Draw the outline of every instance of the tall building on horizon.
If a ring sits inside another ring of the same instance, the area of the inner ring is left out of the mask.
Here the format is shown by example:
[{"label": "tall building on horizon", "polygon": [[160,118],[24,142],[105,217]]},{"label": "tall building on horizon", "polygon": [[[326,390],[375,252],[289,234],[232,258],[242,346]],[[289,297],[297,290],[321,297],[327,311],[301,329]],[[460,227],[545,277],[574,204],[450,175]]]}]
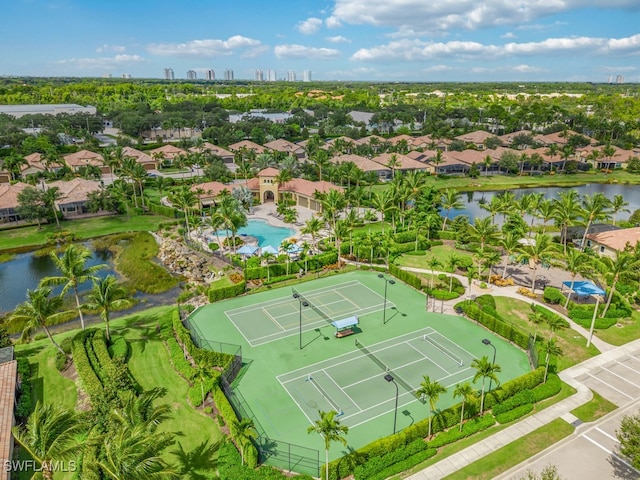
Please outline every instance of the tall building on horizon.
[{"label": "tall building on horizon", "polygon": [[224,74],[224,80],[226,81],[230,81],[234,80],[234,71],[231,69],[225,69]]},{"label": "tall building on horizon", "polygon": [[267,81],[272,82],[273,82],[277,81],[277,77],[276,70],[270,69],[267,72]]},{"label": "tall building on horizon", "polygon": [[255,69],[254,80],[257,81],[264,81],[264,74],[263,70],[259,69],[257,69],[256,71]]},{"label": "tall building on horizon", "polygon": [[303,73],[303,82],[311,82],[312,80],[312,74],[311,70],[304,70]]},{"label": "tall building on horizon", "polygon": [[174,74],[174,72],[172,68],[165,68],[164,71],[164,79],[167,80],[173,80],[175,79]]},{"label": "tall building on horizon", "polygon": [[190,80],[197,80],[197,73],[193,70],[188,70],[187,73],[187,79]]},{"label": "tall building on horizon", "polygon": [[290,82],[296,82],[296,75],[295,71],[291,70],[287,72],[287,81]]},{"label": "tall building on horizon", "polygon": [[131,74],[127,73],[123,73],[121,76],[121,78],[126,79],[132,79]]},{"label": "tall building on horizon", "polygon": [[215,80],[215,71],[212,69],[208,69],[207,71],[206,69],[205,77],[207,81],[211,81]]}]

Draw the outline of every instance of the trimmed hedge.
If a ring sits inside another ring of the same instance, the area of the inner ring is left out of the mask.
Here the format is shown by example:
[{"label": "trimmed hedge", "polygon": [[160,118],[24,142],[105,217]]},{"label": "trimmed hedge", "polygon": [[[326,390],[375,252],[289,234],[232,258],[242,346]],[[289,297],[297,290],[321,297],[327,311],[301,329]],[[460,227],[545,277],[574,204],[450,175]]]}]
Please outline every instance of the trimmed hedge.
[{"label": "trimmed hedge", "polygon": [[457,298],[459,298],[462,294],[454,290],[450,292],[449,290],[437,289],[430,290],[430,295],[437,300],[451,300]]},{"label": "trimmed hedge", "polygon": [[103,386],[92,366],[85,345],[85,340],[93,334],[93,330],[85,330],[80,332],[73,338],[72,345],[73,360],[77,371],[83,386],[92,401],[95,401],[103,396],[104,392]]},{"label": "trimmed hedge", "polygon": [[559,289],[552,287],[546,286],[543,293],[543,298],[546,303],[553,304],[559,304],[563,303],[566,299]]},{"label": "trimmed hedge", "polygon": [[467,437],[495,425],[496,420],[492,414],[487,414],[481,417],[477,417],[463,424],[462,431],[460,431],[459,426],[453,426],[448,431],[440,433],[432,440],[428,442],[429,447],[436,448],[436,449]]},{"label": "trimmed hedge", "polygon": [[371,458],[361,465],[357,466],[354,470],[354,477],[358,480],[362,479],[367,480],[379,477],[375,476],[385,469],[414,455],[422,451],[427,450],[427,445],[425,441],[419,438],[407,444],[404,448],[391,451],[383,455]]},{"label": "trimmed hedge", "polygon": [[208,299],[210,303],[212,303],[228,298],[232,298],[242,294],[245,292],[245,288],[246,282],[242,280],[240,283],[226,287],[219,288],[213,287],[209,289],[208,294]]},{"label": "trimmed hedge", "polygon": [[496,304],[494,296],[488,294],[484,294],[476,297],[475,302],[484,310],[487,308],[495,312],[496,310]]},{"label": "trimmed hedge", "polygon": [[475,320],[499,335],[526,350],[528,346],[529,333],[512,324],[506,322],[496,314],[492,312],[483,311],[480,306],[473,302],[462,301],[456,304],[455,309],[461,308],[468,317]]},{"label": "trimmed hedge", "polygon": [[533,411],[533,404],[525,404],[520,406],[499,415],[496,415],[496,420],[501,424],[505,424],[516,420]]},{"label": "trimmed hedge", "polygon": [[[300,260],[289,262],[288,267],[289,274],[298,272],[300,269],[308,271],[317,271],[325,266],[337,263],[338,257],[336,251],[308,257],[307,261]],[[270,277],[277,277],[287,275],[287,263],[273,263],[266,266],[249,267],[245,270],[246,280],[251,280],[262,279]],[[241,261],[237,266],[244,267],[244,265]],[[267,275],[267,267],[269,273]],[[346,251],[348,253],[348,247]]]},{"label": "trimmed hedge", "polygon": [[298,277],[297,274],[291,274],[289,275],[285,275],[276,277],[272,277],[268,280],[263,280],[262,284],[265,285],[270,285],[276,283],[282,282],[288,280],[295,279]]},{"label": "trimmed hedge", "polygon": [[130,354],[129,345],[125,338],[121,336],[112,336],[112,342],[108,349],[111,356],[114,360],[118,360],[124,362],[128,360]]},{"label": "trimmed hedge", "polygon": [[389,264],[389,273],[404,282],[416,289],[421,290],[422,288],[422,279],[414,273],[401,269],[394,264]]},{"label": "trimmed hedge", "polygon": [[176,337],[185,347],[187,351],[197,365],[210,368],[219,367],[223,370],[226,370],[233,360],[233,356],[229,354],[201,349],[194,344],[189,331],[181,322],[179,314],[175,309],[173,316],[173,329]]},{"label": "trimmed hedge", "polygon": [[502,402],[497,404],[493,407],[492,412],[495,416],[497,416],[521,406],[527,404],[532,404],[536,401],[535,396],[531,390],[527,389],[516,394]]},{"label": "trimmed hedge", "polygon": [[558,375],[550,372],[547,376],[547,379],[546,383],[541,384],[531,390],[534,397],[534,400],[536,403],[548,398],[554,396],[559,393],[562,387],[562,382]]},{"label": "trimmed hedge", "polygon": [[190,382],[194,375],[195,371],[189,362],[185,359],[183,350],[182,349],[175,338],[172,336],[165,340],[173,366],[178,373],[186,380]]},{"label": "trimmed hedge", "polygon": [[15,411],[16,418],[21,422],[25,422],[31,412],[33,407],[32,396],[32,386],[30,381],[31,373],[31,366],[27,358],[23,357],[17,357],[17,371],[20,381],[19,397],[16,404]]}]

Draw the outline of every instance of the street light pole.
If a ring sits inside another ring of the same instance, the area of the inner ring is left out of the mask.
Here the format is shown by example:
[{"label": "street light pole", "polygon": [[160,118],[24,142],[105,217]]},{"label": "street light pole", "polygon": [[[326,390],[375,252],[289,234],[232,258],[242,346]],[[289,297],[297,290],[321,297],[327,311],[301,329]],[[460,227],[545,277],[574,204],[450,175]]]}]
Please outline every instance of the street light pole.
[{"label": "street light pole", "polygon": [[295,293],[294,292],[293,297],[299,301],[299,347],[300,351],[303,347],[302,344],[302,306],[307,307],[309,306],[308,302],[304,301],[300,298],[299,294]]},{"label": "street light pole", "polygon": [[[488,345],[492,347],[494,351],[493,359],[493,363],[495,366],[496,358],[496,349],[495,345],[492,344],[490,340],[485,338],[482,341],[483,344]],[[489,391],[491,391],[492,383],[492,379],[490,379]]]},{"label": "street light pole", "polygon": [[399,391],[398,386],[394,378],[391,374],[387,374],[383,378],[388,382],[393,383],[396,389],[395,403],[394,414],[394,419],[393,434],[396,434],[397,418],[398,401]]},{"label": "street light pole", "polygon": [[377,276],[385,281],[384,296],[383,317],[383,325],[386,324],[386,313],[387,293],[387,288],[388,284],[392,284],[391,285],[395,284],[395,280],[391,279],[388,279],[381,273]]}]

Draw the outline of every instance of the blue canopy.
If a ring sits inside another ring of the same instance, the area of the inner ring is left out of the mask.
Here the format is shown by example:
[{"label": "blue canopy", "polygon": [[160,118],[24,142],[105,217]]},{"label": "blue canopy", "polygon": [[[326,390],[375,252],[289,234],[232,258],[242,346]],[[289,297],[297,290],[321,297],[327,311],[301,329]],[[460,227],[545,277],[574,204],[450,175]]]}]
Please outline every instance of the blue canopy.
[{"label": "blue canopy", "polygon": [[302,249],[301,247],[296,244],[292,244],[285,250],[289,253],[299,253]]},{"label": "blue canopy", "polygon": [[238,249],[237,253],[239,254],[246,255],[254,255],[259,248],[260,247],[248,245],[245,245]]},{"label": "blue canopy", "polygon": [[278,253],[278,252],[273,246],[269,245],[263,248],[262,249],[262,254],[267,253],[275,255],[279,254]]},{"label": "blue canopy", "polygon": [[332,325],[337,329],[341,329],[350,327],[354,326],[358,324],[358,317],[356,316],[352,316],[340,320],[334,321],[333,320]]},{"label": "blue canopy", "polygon": [[[574,281],[572,291],[579,295],[604,295],[605,291],[593,283],[588,281]],[[564,281],[562,284],[570,288],[572,287],[572,281]]]}]

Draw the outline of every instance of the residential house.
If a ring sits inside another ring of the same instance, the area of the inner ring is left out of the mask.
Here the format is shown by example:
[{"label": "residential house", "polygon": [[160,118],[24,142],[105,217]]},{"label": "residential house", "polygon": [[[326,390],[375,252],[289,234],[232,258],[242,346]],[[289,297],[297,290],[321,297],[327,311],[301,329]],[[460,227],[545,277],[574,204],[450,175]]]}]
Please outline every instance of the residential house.
[{"label": "residential house", "polygon": [[64,217],[68,219],[89,214],[88,203],[90,192],[98,191],[102,188],[100,182],[78,178],[68,181],[56,181],[49,184],[50,187],[58,187],[63,197],[55,203]]},{"label": "residential house", "polygon": [[20,218],[15,209],[19,206],[18,197],[19,193],[23,191],[29,185],[25,183],[19,182],[14,184],[4,183],[0,184],[0,223],[8,223],[18,221]]},{"label": "residential house", "polygon": [[93,166],[98,167],[103,174],[109,173],[109,167],[104,164],[103,158],[100,154],[86,150],[80,150],[80,151],[62,156],[64,161],[71,170],[76,173],[80,171],[81,168],[89,166]]},{"label": "residential house", "polygon": [[[428,167],[424,164],[405,155],[393,153],[384,153],[370,159],[373,161],[397,171],[407,172],[410,171],[427,171]],[[393,159],[395,159],[395,166],[392,166]]]},{"label": "residential house", "polygon": [[336,156],[330,159],[331,162],[337,165],[343,163],[350,162],[365,173],[371,171],[375,172],[380,180],[385,180],[391,178],[392,172],[390,168],[386,166],[362,156],[353,154],[345,154]]},{"label": "residential house", "polygon": [[572,136],[577,135],[582,136],[588,139],[592,145],[598,144],[596,140],[590,137],[583,135],[571,130],[565,130],[567,131],[562,131],[544,135],[536,135],[533,139],[546,146],[553,144],[556,144],[561,147],[568,144],[569,140]]},{"label": "residential house", "polygon": [[300,160],[304,159],[306,155],[306,152],[303,147],[287,140],[283,139],[277,139],[264,144],[264,147],[274,151],[282,153],[296,158]]},{"label": "residential house", "polygon": [[633,248],[640,242],[640,227],[633,227],[624,229],[614,230],[596,233],[591,233],[586,236],[586,246],[590,248],[595,252],[603,256],[615,258],[618,252],[623,251],[627,245]]},{"label": "residential house", "polygon": [[249,140],[242,140],[244,141],[237,142],[233,144],[228,146],[228,149],[232,152],[238,152],[244,150],[251,150],[257,154],[267,153],[267,149],[264,147],[256,143]]},{"label": "residential house", "polygon": [[141,164],[146,171],[153,170],[158,170],[160,162],[158,158],[155,158],[148,154],[142,151],[136,149],[132,147],[127,146],[122,148],[122,152],[123,156],[134,158],[137,163]]},{"label": "residential house", "polygon": [[465,142],[468,146],[470,144],[475,146],[479,150],[483,150],[486,148],[485,143],[486,140],[492,138],[497,138],[492,134],[483,130],[478,130],[476,131],[470,132],[462,135],[456,136],[455,139]]},{"label": "residential house", "polygon": [[149,151],[148,154],[154,159],[161,162],[163,164],[172,165],[177,156],[182,156],[186,154],[186,151],[182,149],[171,144],[166,144],[154,149]]},{"label": "residential house", "polygon": [[222,159],[223,163],[234,163],[235,154],[221,147],[215,145],[208,142],[204,142],[201,147],[193,147],[189,148],[189,151],[206,155],[216,156]]},{"label": "residential house", "polygon": [[200,209],[202,209],[213,206],[217,197],[224,191],[231,192],[233,188],[238,185],[228,185],[215,181],[192,185],[190,190],[195,193],[198,199]]}]

